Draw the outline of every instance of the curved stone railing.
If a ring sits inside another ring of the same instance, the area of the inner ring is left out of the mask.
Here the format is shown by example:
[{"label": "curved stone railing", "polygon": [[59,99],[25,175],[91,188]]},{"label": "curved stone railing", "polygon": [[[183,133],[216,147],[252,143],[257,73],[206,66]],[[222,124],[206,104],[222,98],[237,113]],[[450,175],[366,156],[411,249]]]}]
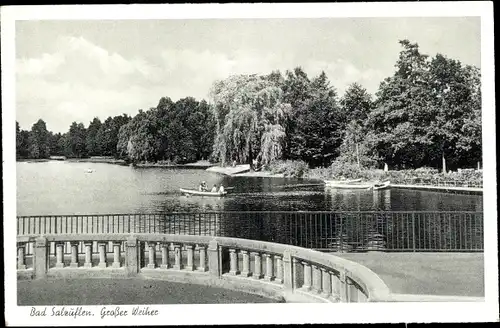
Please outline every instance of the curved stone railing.
[{"label": "curved stone railing", "polygon": [[332,255],[298,247],[281,244],[234,238],[199,236],[156,234],[60,234],[56,235],[30,235],[17,237],[18,251],[18,278],[23,279],[42,279],[48,277],[76,278],[81,277],[131,277],[136,276],[148,279],[162,279],[171,281],[204,284],[238,290],[293,302],[367,302],[390,301],[391,297],[388,287],[375,273],[361,265]]}]

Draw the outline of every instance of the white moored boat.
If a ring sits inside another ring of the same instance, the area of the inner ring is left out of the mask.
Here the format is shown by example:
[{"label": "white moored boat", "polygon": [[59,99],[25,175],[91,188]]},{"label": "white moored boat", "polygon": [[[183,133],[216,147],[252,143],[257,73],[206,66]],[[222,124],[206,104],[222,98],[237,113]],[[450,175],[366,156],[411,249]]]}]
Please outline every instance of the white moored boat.
[{"label": "white moored boat", "polygon": [[202,196],[217,197],[221,197],[226,195],[228,193],[226,192],[205,192],[196,190],[186,189],[180,188],[180,190],[183,194],[190,195]]},{"label": "white moored boat", "polygon": [[363,184],[357,183],[336,183],[328,184],[329,187],[340,189],[354,189],[375,190],[379,190],[388,188],[390,185],[390,181],[387,181],[383,183],[361,183]]},{"label": "white moored boat", "polygon": [[339,189],[371,189],[373,186],[373,184],[366,184],[346,183],[330,183],[329,185],[328,183],[328,187]]},{"label": "white moored boat", "polygon": [[325,184],[329,184],[327,185],[334,184],[347,184],[361,182],[362,179],[360,177],[359,179],[355,179],[337,180],[324,180]]}]

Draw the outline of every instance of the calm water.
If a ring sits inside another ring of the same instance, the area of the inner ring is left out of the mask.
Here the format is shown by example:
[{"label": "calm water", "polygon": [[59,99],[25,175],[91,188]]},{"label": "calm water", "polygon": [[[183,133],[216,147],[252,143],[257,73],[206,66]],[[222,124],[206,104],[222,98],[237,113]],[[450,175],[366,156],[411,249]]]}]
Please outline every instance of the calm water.
[{"label": "calm water", "polygon": [[[309,210],[385,210],[472,211],[482,211],[483,201],[482,195],[471,195],[391,189],[374,192],[361,190],[352,191],[328,189],[314,180],[237,177],[228,177],[198,169],[134,168],[109,164],[91,163],[75,163],[53,161],[41,163],[17,162],[17,215],[140,213],[211,211],[265,210],[284,211]],[[226,198],[185,197],[180,193],[179,188],[196,188],[201,180],[207,181],[208,185],[219,184],[232,188]],[[87,169],[92,169],[94,173],[86,173]]]}]

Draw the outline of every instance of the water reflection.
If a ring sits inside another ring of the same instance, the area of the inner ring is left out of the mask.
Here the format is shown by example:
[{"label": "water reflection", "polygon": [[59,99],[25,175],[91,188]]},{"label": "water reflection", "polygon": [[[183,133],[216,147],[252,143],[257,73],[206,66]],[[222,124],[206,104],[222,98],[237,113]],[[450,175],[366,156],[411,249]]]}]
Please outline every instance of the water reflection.
[{"label": "water reflection", "polygon": [[[39,215],[129,213],[199,212],[214,211],[370,211],[374,210],[411,211],[415,210],[438,211],[454,210],[475,211],[482,211],[482,195],[470,195],[397,189],[386,189],[377,191],[359,190],[344,190],[328,188],[318,182],[298,179],[273,178],[229,177],[198,169],[166,169],[162,168],[136,169],[130,167],[96,163],[73,163],[56,161],[41,163],[17,163],[17,215]],[[181,194],[179,188],[196,188],[203,179],[208,185],[221,184],[231,188],[225,198],[200,197],[187,197]],[[94,173],[85,173],[90,168]]]}]

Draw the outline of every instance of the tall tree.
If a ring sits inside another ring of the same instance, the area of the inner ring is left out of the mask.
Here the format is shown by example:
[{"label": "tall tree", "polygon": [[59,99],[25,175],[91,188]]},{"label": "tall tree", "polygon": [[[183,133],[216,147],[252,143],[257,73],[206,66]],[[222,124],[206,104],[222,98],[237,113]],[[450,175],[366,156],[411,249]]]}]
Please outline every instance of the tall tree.
[{"label": "tall tree", "polygon": [[189,118],[188,124],[191,128],[191,134],[196,153],[196,160],[208,159],[212,151],[213,143],[215,135],[215,119],[208,103],[204,100],[199,102],[196,112]]},{"label": "tall tree", "polygon": [[450,59],[438,53],[430,62],[429,78],[434,112],[434,118],[428,128],[429,137],[433,139],[433,153],[429,154],[429,161],[433,163],[442,162],[443,171],[445,170],[447,161],[453,168],[463,165],[474,165],[476,160],[480,159],[480,151],[481,145],[480,128],[477,123],[480,123],[480,79],[478,71],[470,67],[462,67],[460,61]]},{"label": "tall tree", "polygon": [[265,164],[282,156],[285,133],[284,128],[285,115],[289,111],[290,105],[283,102],[283,91],[267,78],[254,75],[236,75],[215,83],[212,88],[211,95],[213,102],[213,108],[216,120],[217,132],[214,144],[214,155],[221,161],[222,165],[233,159],[249,163],[252,169],[254,158]]},{"label": "tall tree", "polygon": [[[291,104],[291,108],[285,119],[285,144],[284,157],[292,159],[301,159],[301,155],[297,152],[302,148],[303,140],[297,139],[297,127],[300,125],[298,116],[307,108],[311,95],[311,81],[301,67],[297,67],[291,71],[286,71],[284,81],[278,85],[280,85],[284,93],[284,102]],[[270,79],[276,79],[276,74],[271,74]]]},{"label": "tall tree", "polygon": [[88,153],[89,156],[97,156],[101,155],[101,150],[100,145],[97,140],[97,135],[102,124],[99,118],[95,117],[90,123],[88,129],[87,128],[86,142],[86,146]]},{"label": "tall tree", "polygon": [[102,155],[107,156],[117,156],[118,152],[117,148],[118,140],[118,134],[121,127],[129,122],[131,118],[126,114],[121,115],[113,117],[108,117],[101,126],[98,131],[96,135],[96,143],[99,148]]},{"label": "tall tree", "polygon": [[300,102],[300,108],[295,115],[295,121],[301,123],[295,127],[295,132],[291,136],[291,145],[290,152],[293,157],[302,159],[314,166],[327,165],[332,159],[338,155],[338,148],[341,144],[343,131],[344,119],[338,103],[336,91],[330,84],[325,73],[323,71],[320,75],[312,80],[309,87],[310,91],[308,98]]},{"label": "tall tree", "polygon": [[62,137],[61,133],[55,133],[49,132],[49,137],[50,143],[49,141],[50,153],[52,155],[60,156],[64,155],[64,147],[61,147],[61,143],[60,140]]},{"label": "tall tree", "polygon": [[432,119],[433,113],[428,85],[428,56],[420,53],[418,44],[403,39],[400,43],[403,48],[395,65],[396,70],[393,76],[385,79],[380,85],[378,92],[376,93],[377,99],[375,103],[376,109],[371,112],[369,123],[373,129],[377,138],[376,151],[384,161],[393,166],[400,167],[418,167],[425,163],[426,155],[426,149],[433,143],[427,134],[427,127]]},{"label": "tall tree", "polygon": [[70,127],[65,140],[66,142],[66,152],[67,156],[71,157],[82,158],[87,156],[86,141],[86,131],[85,127],[83,123],[79,123],[73,122]]},{"label": "tall tree", "polygon": [[117,151],[121,154],[127,154],[130,159],[134,162],[143,161],[155,161],[157,158],[156,137],[155,132],[156,128],[152,110],[145,112],[139,109],[139,113],[128,123],[120,127],[119,135],[117,145]]},{"label": "tall tree", "polygon": [[32,127],[29,136],[29,156],[36,159],[41,158],[48,158],[50,155],[50,146],[49,133],[46,127],[46,123],[40,118]]},{"label": "tall tree", "polygon": [[18,122],[16,120],[16,158],[18,159],[23,158],[27,158],[29,155],[29,135],[30,135],[29,131],[23,130],[21,130]]},{"label": "tall tree", "polygon": [[353,83],[348,87],[340,101],[341,109],[346,123],[345,132],[341,149],[341,156],[342,156],[350,161],[355,160],[359,168],[361,166],[361,162],[366,163],[370,155],[368,154],[369,148],[362,144],[369,130],[366,126],[366,123],[369,115],[373,109],[373,103],[371,95],[362,86],[357,83]]}]

